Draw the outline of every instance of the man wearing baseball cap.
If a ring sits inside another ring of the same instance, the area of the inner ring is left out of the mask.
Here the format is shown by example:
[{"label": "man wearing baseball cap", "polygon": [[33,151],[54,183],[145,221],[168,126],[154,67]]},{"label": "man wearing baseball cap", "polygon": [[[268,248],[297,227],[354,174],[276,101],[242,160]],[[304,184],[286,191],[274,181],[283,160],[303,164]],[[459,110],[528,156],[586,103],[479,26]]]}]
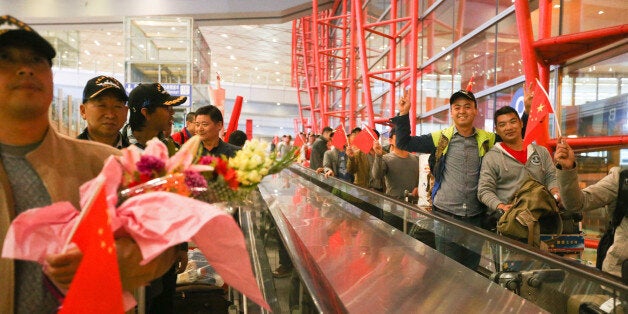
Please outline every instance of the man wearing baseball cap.
[{"label": "man wearing baseball cap", "polygon": [[[98,175],[105,159],[114,154],[121,154],[118,150],[100,143],[81,141],[58,134],[50,125],[48,115],[49,108],[53,98],[53,87],[52,60],[56,54],[54,48],[42,37],[22,22],[10,16],[0,16],[0,119],[0,250],[2,249],[9,225],[16,216],[31,208],[48,206],[54,202],[68,201],[76,208],[80,208],[79,186]],[[54,287],[68,288],[82,259],[82,254],[76,247],[62,253],[53,253],[45,257],[46,268],[35,262],[0,258],[0,313],[54,313],[60,304],[55,297],[59,293]],[[140,266],[142,255],[134,241],[125,237],[116,239],[116,245],[123,288],[129,291],[163,274],[174,261],[174,249],[169,250],[146,265]]]},{"label": "man wearing baseball cap", "polygon": [[88,81],[83,91],[83,101],[80,107],[80,113],[82,118],[87,122],[87,126],[77,138],[85,140],[90,140],[106,144],[120,149],[129,145],[121,135],[120,131],[126,121],[128,109],[126,105],[128,98],[125,90],[123,86],[119,81],[112,77],[102,75],[93,78]]},{"label": "man wearing baseball cap", "polygon": [[[411,104],[407,93],[400,99],[399,110],[399,115],[390,120],[395,126],[396,144],[399,149],[430,154],[430,168],[434,178],[434,185],[431,192],[432,209],[434,213],[468,223],[480,227],[486,208],[477,198],[478,183],[482,158],[494,144],[496,140],[496,134],[474,127],[474,120],[478,112],[476,96],[470,91],[460,90],[453,93],[449,99],[450,107],[450,116],[454,124],[446,129],[418,136],[411,136],[409,115]],[[471,269],[475,271],[479,264],[482,245],[481,241],[467,241],[473,243],[463,243],[465,238],[451,229],[441,224],[435,225],[435,242],[437,250]],[[532,98],[526,96],[526,113]]]},{"label": "man wearing baseball cap", "polygon": [[128,105],[130,110],[129,123],[123,130],[123,135],[131,145],[135,145],[143,149],[146,147],[146,142],[155,137],[157,137],[168,146],[169,152],[171,155],[178,149],[178,145],[163,131],[169,130],[173,122],[174,110],[174,106],[178,106],[184,103],[188,98],[184,96],[172,96],[158,83],[140,84],[131,91],[129,95]]},{"label": "man wearing baseball cap", "polygon": [[[174,154],[179,147],[169,136],[163,133],[170,128],[173,122],[174,106],[179,106],[188,99],[184,96],[171,96],[158,82],[149,84],[140,84],[129,93],[128,106],[130,110],[129,123],[123,128],[122,135],[125,141],[144,150],[148,141],[156,137],[166,145],[170,156]],[[177,246],[175,261],[167,272],[160,278],[153,280],[147,288],[146,295],[147,313],[174,313],[174,300],[176,285],[176,275],[184,271],[187,265],[188,259],[187,252],[188,248],[187,243],[182,243]]]}]

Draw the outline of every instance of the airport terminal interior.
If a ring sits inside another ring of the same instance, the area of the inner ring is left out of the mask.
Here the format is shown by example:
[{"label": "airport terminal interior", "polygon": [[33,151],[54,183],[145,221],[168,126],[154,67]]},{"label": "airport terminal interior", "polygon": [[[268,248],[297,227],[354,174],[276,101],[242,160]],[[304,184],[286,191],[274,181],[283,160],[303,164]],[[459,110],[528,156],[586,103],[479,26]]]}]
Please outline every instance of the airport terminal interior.
[{"label": "airport terminal interior", "polygon": [[[628,77],[628,0],[340,0],[62,1],[4,1],[0,10],[29,24],[51,43],[58,53],[53,62],[55,93],[50,112],[51,124],[61,133],[75,138],[87,126],[79,113],[85,81],[102,74],[119,79],[128,92],[141,83],[160,82],[171,95],[188,97],[186,103],[175,108],[173,134],[185,127],[185,115],[211,103],[221,109],[225,122],[255,139],[277,143],[285,135],[305,146],[309,134],[320,135],[325,127],[348,132],[357,127],[379,131],[381,146],[389,145],[390,119],[396,117],[405,94],[411,104],[409,120],[412,135],[426,134],[452,126],[450,95],[459,90],[473,91],[478,107],[473,127],[495,132],[494,112],[507,105],[523,114],[525,86],[533,81],[545,87],[552,112],[544,122],[537,142],[553,153],[559,136],[565,137],[576,153],[578,184],[582,189],[603,179],[614,166],[628,167]],[[547,246],[545,251],[432,211],[425,188],[429,183],[427,154],[422,154],[418,197],[393,198],[373,189],[326,176],[309,168],[303,159],[278,173],[266,177],[244,202],[228,205],[243,232],[254,275],[269,308],[262,307],[225,284],[181,284],[178,288],[175,313],[502,313],[626,313],[628,309],[628,284],[595,268],[596,248],[610,221],[606,207],[561,216],[561,233],[540,233]],[[471,270],[435,249],[434,238],[445,237],[480,256],[479,266]],[[281,264],[288,257],[290,266]]]}]

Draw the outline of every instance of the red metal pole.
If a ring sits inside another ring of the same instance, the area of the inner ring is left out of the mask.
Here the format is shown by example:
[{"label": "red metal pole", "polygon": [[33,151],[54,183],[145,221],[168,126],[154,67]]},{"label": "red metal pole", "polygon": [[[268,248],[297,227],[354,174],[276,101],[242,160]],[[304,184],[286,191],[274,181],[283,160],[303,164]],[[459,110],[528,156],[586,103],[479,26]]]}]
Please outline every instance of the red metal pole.
[{"label": "red metal pole", "polygon": [[[313,47],[312,47],[314,67],[315,71],[314,78],[315,82],[315,86],[310,86],[310,94],[314,88],[316,91],[317,101],[316,106],[313,102],[312,107],[312,111],[319,111],[319,117],[321,120],[321,124],[324,124],[323,109],[323,87],[321,83],[322,78],[321,75],[322,74],[320,61],[319,56],[319,42],[318,19],[318,0],[313,0],[312,10],[313,10],[311,25],[312,27],[311,33],[312,35],[312,41]],[[316,115],[314,113],[314,121],[312,121],[313,125],[318,124],[316,119]]]},{"label": "red metal pole", "polygon": [[[389,26],[390,30],[390,34],[388,44],[390,48],[388,56],[388,60],[387,70],[389,70],[397,68],[397,42],[396,44],[397,36],[397,23],[391,23]],[[390,104],[394,104],[396,102],[397,84],[397,71],[393,71],[389,72],[391,81],[389,84],[390,85],[389,92],[389,98]],[[398,12],[397,1],[391,1],[390,17],[392,21],[398,18]],[[384,110],[383,106],[379,109]]]},{"label": "red metal pole", "polygon": [[534,40],[529,8],[529,4],[528,0],[515,0],[515,12],[520,43],[520,46],[526,82],[534,82],[538,75],[538,69],[537,65],[536,54],[533,48],[533,44]]},{"label": "red metal pole", "polygon": [[[411,3],[410,8],[411,26],[412,28],[410,34],[410,63],[409,65],[411,73],[410,80],[410,97],[411,103],[410,116],[411,134],[416,135],[416,128],[417,120],[416,122],[417,104],[417,94],[418,66],[418,24],[419,20],[418,5],[419,0],[410,0]],[[392,104],[394,109],[396,104]],[[390,113],[394,115],[393,111]]]},{"label": "red metal pole", "polygon": [[364,22],[361,1],[357,0],[353,0],[353,10],[355,13],[355,17],[357,30],[358,44],[360,55],[361,70],[362,74],[363,85],[362,87],[365,100],[365,105],[367,110],[369,122],[369,127],[374,128],[373,112],[370,79],[368,73],[368,63],[366,50],[367,48],[365,41]]},{"label": "red metal pole", "polygon": [[353,130],[356,126],[356,114],[358,99],[357,73],[357,64],[356,60],[357,56],[356,49],[356,43],[358,35],[356,19],[357,19],[357,15],[355,10],[350,10],[351,15],[350,18],[350,29],[351,39],[349,44],[350,46],[349,56],[350,60],[349,63],[349,67],[348,84],[350,84],[349,93],[350,93],[349,112],[349,130]]},{"label": "red metal pole", "polygon": [[238,122],[242,107],[243,97],[241,96],[237,96],[234,105],[227,130],[225,133],[223,140],[227,141],[231,133],[236,130],[238,126]]}]

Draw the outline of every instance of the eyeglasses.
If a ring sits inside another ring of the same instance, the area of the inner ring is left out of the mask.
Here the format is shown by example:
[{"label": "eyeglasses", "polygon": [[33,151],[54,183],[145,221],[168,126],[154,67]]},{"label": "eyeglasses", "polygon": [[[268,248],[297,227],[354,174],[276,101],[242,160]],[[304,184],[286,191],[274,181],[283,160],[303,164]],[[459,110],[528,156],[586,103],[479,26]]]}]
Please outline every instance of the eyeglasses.
[{"label": "eyeglasses", "polygon": [[51,68],[51,64],[49,59],[43,56],[37,54],[29,53],[21,53],[19,54],[15,52],[4,50],[0,50],[0,68],[5,69],[11,69],[16,67],[19,65],[26,65],[36,70],[45,70]]}]

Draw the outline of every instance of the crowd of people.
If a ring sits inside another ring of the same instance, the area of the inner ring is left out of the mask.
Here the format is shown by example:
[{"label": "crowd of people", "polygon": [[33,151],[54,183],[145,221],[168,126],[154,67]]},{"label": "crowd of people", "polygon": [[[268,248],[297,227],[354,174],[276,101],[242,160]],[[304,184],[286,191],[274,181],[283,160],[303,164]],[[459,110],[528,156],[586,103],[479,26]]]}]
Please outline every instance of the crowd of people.
[{"label": "crowd of people", "polygon": [[[158,137],[172,154],[194,134],[202,139],[203,154],[234,156],[246,139],[246,133],[234,131],[226,143],[221,137],[224,126],[222,113],[217,107],[209,105],[187,114],[185,128],[171,135],[169,131],[173,123],[174,107],[184,103],[187,97],[170,95],[159,83],[140,84],[127,94],[122,84],[113,77],[98,76],[86,82],[79,114],[88,124],[76,140],[61,135],[50,125],[48,113],[53,97],[52,60],[57,53],[50,43],[29,27],[12,17],[2,16],[2,22],[14,24],[15,29],[0,31],[0,232],[2,243],[10,223],[19,214],[30,208],[45,206],[57,201],[69,201],[79,209],[79,186],[99,173],[106,157],[120,154],[119,149],[134,145],[143,150],[148,140]],[[343,148],[332,147],[333,129],[327,126],[318,134],[299,134],[304,139],[299,161],[313,170],[402,200],[410,190],[416,196],[420,161],[412,152],[427,153],[433,155],[431,167],[435,180],[432,192],[432,211],[478,227],[486,211],[508,212],[513,192],[530,176],[543,183],[565,207],[580,211],[611,204],[612,214],[618,197],[619,168],[613,168],[610,174],[598,183],[581,190],[578,185],[574,151],[560,138],[553,158],[545,147],[534,144],[524,146],[521,136],[528,114],[520,117],[514,109],[507,107],[496,110],[494,118],[496,134],[476,128],[473,123],[477,114],[477,102],[472,92],[461,90],[452,94],[449,102],[452,125],[446,129],[418,136],[410,136],[410,103],[406,95],[399,102],[399,115],[390,120],[394,126],[389,133],[390,146],[385,148],[376,139],[370,152],[364,153],[352,143],[362,130],[357,127],[351,131]],[[53,312],[59,305],[52,287],[68,288],[83,256],[77,248],[63,253],[48,255],[45,268],[34,262],[0,259],[0,313]],[[123,288],[130,291],[151,282],[148,299],[149,311],[172,312],[176,274],[184,270],[187,262],[187,243],[173,247],[146,265],[140,265],[141,256],[138,246],[129,238],[119,237],[116,242]],[[619,219],[614,240],[601,269],[609,273],[621,277],[621,267],[628,257],[626,243],[628,220],[624,214]],[[446,232],[436,236],[436,249],[472,269],[477,268],[479,261],[478,249],[464,247],[446,237]],[[278,156],[286,155],[293,148],[292,135],[285,135],[275,148]],[[529,91],[526,96],[527,105],[533,96]],[[290,266],[276,272],[283,275]],[[54,285],[43,285],[47,280]]]},{"label": "crowd of people", "polygon": [[[0,31],[0,94],[3,98],[0,133],[0,243],[3,243],[9,224],[19,214],[31,208],[46,206],[58,201],[68,201],[79,209],[79,186],[98,175],[107,157],[121,154],[120,149],[133,145],[141,149],[145,149],[147,141],[156,137],[164,143],[172,156],[193,134],[201,138],[204,155],[234,156],[247,139],[243,131],[232,132],[228,143],[222,140],[223,118],[219,109],[210,104],[186,115],[186,125],[182,130],[171,135],[175,107],[187,101],[185,96],[172,96],[158,83],[143,83],[134,88],[128,95],[122,84],[113,77],[101,75],[88,80],[84,87],[80,115],[86,122],[86,128],[74,139],[61,135],[50,125],[48,113],[53,97],[52,60],[57,53],[49,42],[27,25],[10,16],[1,16],[0,24],[9,24],[9,28]],[[0,313],[54,312],[60,305],[57,288],[67,289],[83,256],[76,247],[63,253],[48,255],[44,269],[36,262],[0,259],[0,272],[3,279],[0,289]],[[140,265],[142,256],[138,246],[130,237],[118,237],[116,243],[123,289],[131,292],[136,288],[148,285],[145,302],[149,313],[174,313],[176,275],[186,269],[187,261],[187,242],[177,245],[145,265]]]}]

